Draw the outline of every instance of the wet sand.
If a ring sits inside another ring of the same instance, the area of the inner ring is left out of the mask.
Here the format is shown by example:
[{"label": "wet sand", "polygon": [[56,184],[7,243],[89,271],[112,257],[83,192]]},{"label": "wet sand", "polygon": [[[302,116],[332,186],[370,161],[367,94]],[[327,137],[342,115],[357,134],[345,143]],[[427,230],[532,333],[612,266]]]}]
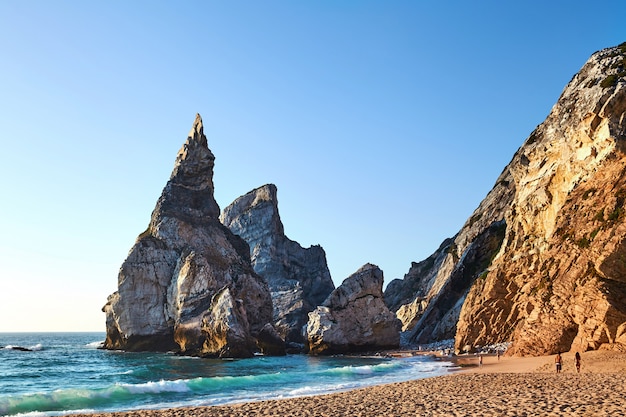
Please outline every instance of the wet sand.
[{"label": "wet sand", "polygon": [[137,411],[107,414],[91,414],[91,416],[123,417],[157,417],[208,416],[212,417],[277,416],[477,416],[608,416],[626,415],[626,354],[604,351],[583,353],[581,373],[576,373],[573,353],[564,353],[563,358],[563,372],[555,373],[554,356],[519,358],[484,356],[482,366],[478,367],[478,356],[462,356],[455,358],[460,370],[444,376],[365,388],[334,394],[220,406]]}]

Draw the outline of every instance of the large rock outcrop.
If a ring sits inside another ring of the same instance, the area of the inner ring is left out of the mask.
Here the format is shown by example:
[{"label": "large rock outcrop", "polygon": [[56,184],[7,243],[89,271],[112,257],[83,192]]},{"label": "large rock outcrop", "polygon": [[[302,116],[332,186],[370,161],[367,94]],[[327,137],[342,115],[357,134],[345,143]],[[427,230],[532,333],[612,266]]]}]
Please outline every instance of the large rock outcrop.
[{"label": "large rock outcrop", "polygon": [[[479,346],[502,342],[511,342],[509,354],[520,355],[553,353],[558,351],[618,348],[626,343],[626,158],[626,44],[596,52],[567,86],[545,121],[535,129],[497,180],[496,184],[455,237],[424,262],[414,265],[415,273],[389,285],[385,297],[408,325],[413,342],[425,342],[454,336],[457,351],[466,345]],[[411,307],[416,300],[426,300],[420,310]],[[468,276],[454,284],[460,273]]]},{"label": "large rock outcrop", "polygon": [[249,245],[252,264],[255,271],[267,281],[271,292],[274,308],[274,323],[280,335],[289,342],[304,344],[302,329],[307,322],[308,313],[323,302],[335,288],[327,265],[325,251],[319,246],[312,246],[306,249],[296,242],[286,238],[278,210],[277,189],[275,185],[268,184],[251,191],[237,199],[224,209],[221,220],[231,231],[245,240]]},{"label": "large rock outcrop", "polygon": [[172,174],[155,207],[147,230],[139,236],[121,267],[118,278],[118,290],[110,296],[105,306],[107,335],[104,347],[109,349],[166,351],[173,350],[192,355],[230,357],[250,356],[255,348],[253,339],[263,327],[272,320],[272,305],[268,285],[252,270],[247,243],[219,222],[220,210],[214,198],[213,174],[214,156],[208,147],[201,119],[198,114],[188,137],[178,154]]},{"label": "large rock outcrop", "polygon": [[309,351],[314,354],[333,354],[396,348],[400,345],[400,322],[384,303],[382,290],[383,280],[383,273],[376,265],[366,264],[355,273],[349,277],[337,288],[332,292],[322,305],[309,314],[309,319],[306,329]]}]

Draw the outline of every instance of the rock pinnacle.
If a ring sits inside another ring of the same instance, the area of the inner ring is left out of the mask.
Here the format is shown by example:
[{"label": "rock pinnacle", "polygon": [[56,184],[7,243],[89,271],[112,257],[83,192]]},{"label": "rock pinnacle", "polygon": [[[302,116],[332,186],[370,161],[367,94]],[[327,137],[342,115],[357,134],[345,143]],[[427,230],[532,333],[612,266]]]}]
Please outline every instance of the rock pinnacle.
[{"label": "rock pinnacle", "polygon": [[158,205],[157,210],[159,215],[166,215],[180,218],[183,217],[192,223],[209,219],[217,220],[219,216],[219,207],[214,199],[213,171],[215,158],[207,144],[207,139],[203,132],[202,117],[197,114],[193,125],[185,142],[178,152],[173,170],[168,183],[164,190]]}]

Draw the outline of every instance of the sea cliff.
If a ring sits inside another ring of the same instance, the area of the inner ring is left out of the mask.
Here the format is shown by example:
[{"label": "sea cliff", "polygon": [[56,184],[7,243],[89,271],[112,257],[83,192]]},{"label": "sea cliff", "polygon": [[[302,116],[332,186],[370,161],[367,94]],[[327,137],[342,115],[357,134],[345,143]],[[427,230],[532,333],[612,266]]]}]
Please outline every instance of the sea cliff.
[{"label": "sea cliff", "polygon": [[414,264],[405,278],[390,283],[385,294],[385,299],[402,320],[414,344],[455,337],[456,351],[503,342],[510,343],[509,354],[524,355],[547,354],[570,350],[623,349],[626,345],[626,185],[626,43],[594,53],[567,85],[545,121],[532,132],[500,175],[492,189],[456,235],[446,242],[428,259]]}]

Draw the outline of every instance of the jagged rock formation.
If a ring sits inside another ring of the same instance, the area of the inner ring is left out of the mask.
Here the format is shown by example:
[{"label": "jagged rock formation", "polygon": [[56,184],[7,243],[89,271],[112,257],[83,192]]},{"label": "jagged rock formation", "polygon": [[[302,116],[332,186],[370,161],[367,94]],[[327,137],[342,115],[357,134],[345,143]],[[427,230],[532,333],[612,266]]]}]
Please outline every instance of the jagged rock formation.
[{"label": "jagged rock formation", "polygon": [[201,118],[198,114],[187,139],[178,153],[173,171],[152,214],[148,229],[139,236],[120,269],[118,280],[118,291],[110,296],[105,306],[107,335],[104,347],[110,349],[166,351],[173,350],[192,355],[230,357],[252,356],[256,334],[272,319],[272,305],[268,285],[253,270],[250,262],[248,245],[219,222],[219,208],[214,198],[213,173],[214,157],[207,145]]},{"label": "jagged rock formation", "polygon": [[224,209],[221,220],[232,232],[241,237],[249,244],[253,269],[267,281],[271,292],[274,308],[274,323],[279,333],[286,341],[301,344],[305,343],[302,330],[308,319],[308,313],[323,302],[335,288],[329,272],[324,251],[320,246],[314,246],[304,249],[298,243],[287,238],[278,211],[277,189],[275,185],[268,184],[251,191],[235,200],[232,204]]},{"label": "jagged rock formation", "polygon": [[[427,260],[413,266],[403,281],[390,283],[385,297],[395,312],[417,312],[403,317],[414,342],[425,342],[455,336],[455,348],[460,351],[464,345],[478,346],[507,341],[512,343],[508,353],[514,355],[547,354],[559,351],[610,348],[626,344],[626,146],[626,44],[596,52],[567,86],[545,121],[535,129],[501,174],[494,187],[452,241],[445,244]],[[418,299],[426,303],[419,310],[410,305]]]},{"label": "jagged rock formation", "polygon": [[382,291],[383,279],[383,273],[376,265],[366,264],[348,278],[330,294],[323,304],[310,313],[306,331],[310,354],[331,354],[394,348],[399,347],[400,331],[400,322],[384,303]]},{"label": "jagged rock formation", "polygon": [[414,328],[433,298],[439,291],[441,287],[434,287],[438,275],[442,269],[442,265],[448,258],[449,250],[453,242],[453,239],[446,239],[440,246],[436,252],[422,262],[417,263],[413,262],[409,271],[405,276],[403,280],[397,279],[392,280],[388,285],[384,293],[384,299],[387,306],[394,311],[402,323],[402,331],[406,331]]}]

